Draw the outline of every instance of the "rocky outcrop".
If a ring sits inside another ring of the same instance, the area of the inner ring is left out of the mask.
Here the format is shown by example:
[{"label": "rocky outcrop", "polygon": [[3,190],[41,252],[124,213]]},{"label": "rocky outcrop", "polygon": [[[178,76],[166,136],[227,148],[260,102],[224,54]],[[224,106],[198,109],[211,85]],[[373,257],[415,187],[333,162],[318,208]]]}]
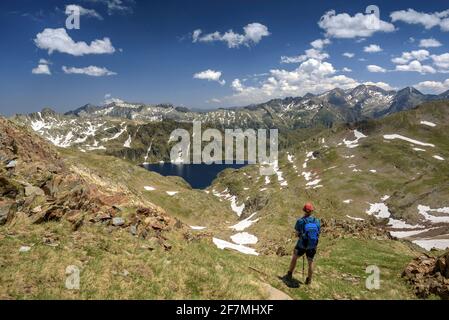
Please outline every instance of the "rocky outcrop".
[{"label": "rocky outcrop", "polygon": [[65,219],[72,223],[75,229],[79,228],[85,220],[96,223],[116,217],[117,208],[121,205],[130,202],[130,194],[125,190],[111,191],[111,188],[107,188],[84,176],[65,163],[53,146],[35,134],[5,119],[0,117],[0,224],[4,224],[13,219],[15,215],[19,212],[29,216],[33,223],[42,223],[47,221]]},{"label": "rocky outcrop", "polygon": [[419,298],[426,298],[432,294],[436,295],[447,301],[449,298],[449,251],[439,257],[432,257],[427,255],[423,255],[416,258],[407,265],[402,275],[409,283],[413,285],[415,293]]},{"label": "rocky outcrop", "polygon": [[373,239],[380,240],[391,239],[390,235],[385,229],[375,225],[368,221],[353,221],[333,219],[322,219],[322,232],[328,236],[332,238],[338,238],[351,237],[359,239]]}]

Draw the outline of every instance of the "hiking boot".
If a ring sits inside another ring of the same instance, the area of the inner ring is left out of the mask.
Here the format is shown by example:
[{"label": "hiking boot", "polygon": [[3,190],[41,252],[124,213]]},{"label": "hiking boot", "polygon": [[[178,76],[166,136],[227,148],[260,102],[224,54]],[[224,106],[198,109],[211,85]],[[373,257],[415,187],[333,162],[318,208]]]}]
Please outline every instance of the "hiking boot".
[{"label": "hiking boot", "polygon": [[292,275],[293,274],[288,273],[282,277],[282,280],[289,282],[291,282],[293,280]]},{"label": "hiking boot", "polygon": [[312,279],[308,277],[307,276],[305,283],[306,285],[310,285],[312,281]]}]

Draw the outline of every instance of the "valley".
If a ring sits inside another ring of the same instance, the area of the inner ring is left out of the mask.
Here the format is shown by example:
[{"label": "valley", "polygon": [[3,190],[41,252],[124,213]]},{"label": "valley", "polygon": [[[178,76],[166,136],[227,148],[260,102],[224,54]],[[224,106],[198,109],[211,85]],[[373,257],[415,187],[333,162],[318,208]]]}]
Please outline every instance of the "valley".
[{"label": "valley", "polygon": [[[268,299],[273,287],[294,299],[415,299],[414,290],[400,275],[411,260],[423,255],[436,256],[449,246],[449,177],[448,102],[434,100],[418,106],[413,104],[401,111],[374,117],[368,116],[351,121],[347,118],[317,123],[313,120],[299,125],[291,120],[303,111],[297,105],[284,108],[291,117],[281,125],[279,158],[272,176],[261,176],[258,164],[221,171],[211,185],[203,189],[194,189],[180,177],[165,177],[142,168],[139,164],[168,162],[170,157],[169,133],[178,126],[191,132],[191,123],[172,119],[153,121],[119,113],[99,116],[97,107],[64,115],[49,110],[2,120],[2,211],[0,271],[1,287],[0,296],[6,298],[27,298],[212,299]],[[323,236],[319,246],[316,282],[307,288],[289,289],[277,278],[285,273],[295,241],[293,226],[306,201],[312,201],[317,208],[317,215],[323,222]],[[69,291],[64,288],[65,268],[74,264],[81,269],[81,291]],[[381,289],[369,290],[365,288],[366,268],[372,264],[381,269]],[[256,124],[259,129],[271,125],[264,119]],[[219,130],[225,122],[206,124]],[[238,127],[238,117],[230,126]],[[382,98],[390,104],[394,98]]]}]

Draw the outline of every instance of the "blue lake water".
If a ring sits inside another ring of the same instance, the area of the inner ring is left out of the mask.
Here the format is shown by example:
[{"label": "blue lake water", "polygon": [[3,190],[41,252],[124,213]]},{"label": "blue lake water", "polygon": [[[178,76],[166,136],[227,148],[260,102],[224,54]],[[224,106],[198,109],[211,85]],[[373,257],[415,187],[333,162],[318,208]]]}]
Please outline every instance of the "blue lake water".
[{"label": "blue lake water", "polygon": [[245,166],[247,164],[213,164],[209,165],[203,164],[182,164],[163,163],[159,164],[145,164],[144,166],[147,170],[156,172],[164,176],[177,176],[181,177],[191,185],[195,189],[204,189],[208,187],[218,175],[222,171],[229,168],[239,169]]}]

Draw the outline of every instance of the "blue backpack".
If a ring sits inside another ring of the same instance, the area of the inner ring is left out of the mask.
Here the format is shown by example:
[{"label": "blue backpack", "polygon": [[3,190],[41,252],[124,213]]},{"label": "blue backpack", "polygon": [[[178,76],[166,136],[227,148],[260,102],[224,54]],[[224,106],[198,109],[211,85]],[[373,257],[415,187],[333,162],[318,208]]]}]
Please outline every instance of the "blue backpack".
[{"label": "blue backpack", "polygon": [[310,250],[310,249],[314,249],[317,247],[319,238],[319,229],[318,225],[314,219],[313,221],[307,222],[306,223],[304,227],[304,233],[302,234],[302,238],[305,249]]}]

